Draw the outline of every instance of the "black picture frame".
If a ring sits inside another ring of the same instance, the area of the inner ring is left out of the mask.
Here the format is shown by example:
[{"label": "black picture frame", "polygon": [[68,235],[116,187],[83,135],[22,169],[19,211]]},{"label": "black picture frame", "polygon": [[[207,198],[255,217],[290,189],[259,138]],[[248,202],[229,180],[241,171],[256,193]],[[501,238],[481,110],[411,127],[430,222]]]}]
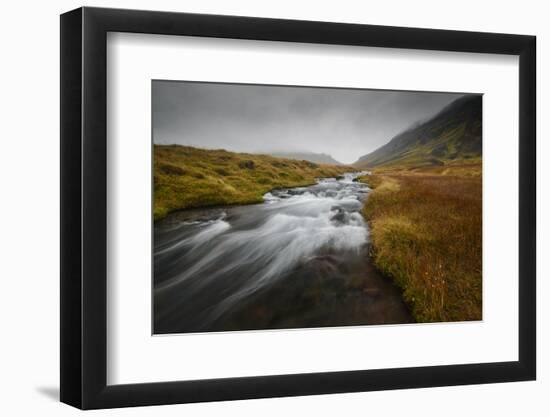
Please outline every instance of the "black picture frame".
[{"label": "black picture frame", "polygon": [[[61,401],[82,409],[89,409],[335,393],[533,380],[536,376],[536,83],[536,38],[531,36],[364,25],[227,16],[95,8],[83,7],[61,15],[61,310]],[[516,55],[519,61],[519,361],[506,362],[333,372],[118,385],[107,386],[107,311],[106,259],[107,231],[107,173],[106,48],[107,32],[121,32],[329,44]]]}]

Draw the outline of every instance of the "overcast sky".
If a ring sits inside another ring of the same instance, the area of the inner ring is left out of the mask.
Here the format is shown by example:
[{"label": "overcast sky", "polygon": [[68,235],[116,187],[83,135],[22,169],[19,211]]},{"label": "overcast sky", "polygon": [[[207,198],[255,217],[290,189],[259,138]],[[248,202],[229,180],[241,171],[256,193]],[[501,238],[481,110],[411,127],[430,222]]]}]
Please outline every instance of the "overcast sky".
[{"label": "overcast sky", "polygon": [[177,144],[242,152],[258,153],[281,152],[312,152],[329,154],[340,162],[349,163],[387,143],[391,138],[419,120],[425,120],[462,95],[457,94],[348,89],[205,83],[164,81],[153,81],[152,93],[153,127],[153,142],[159,144]]}]

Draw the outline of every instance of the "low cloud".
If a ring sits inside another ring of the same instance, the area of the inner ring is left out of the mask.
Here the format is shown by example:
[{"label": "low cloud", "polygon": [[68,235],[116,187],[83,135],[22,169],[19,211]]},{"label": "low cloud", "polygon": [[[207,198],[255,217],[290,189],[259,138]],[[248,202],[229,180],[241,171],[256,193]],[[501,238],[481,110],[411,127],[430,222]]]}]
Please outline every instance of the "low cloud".
[{"label": "low cloud", "polygon": [[395,135],[416,122],[430,117],[462,94],[326,88],[163,81],[153,81],[152,93],[153,115],[153,141],[158,144],[178,144],[209,148],[221,148],[238,152],[312,152],[329,154],[341,162],[350,163],[386,143]]}]

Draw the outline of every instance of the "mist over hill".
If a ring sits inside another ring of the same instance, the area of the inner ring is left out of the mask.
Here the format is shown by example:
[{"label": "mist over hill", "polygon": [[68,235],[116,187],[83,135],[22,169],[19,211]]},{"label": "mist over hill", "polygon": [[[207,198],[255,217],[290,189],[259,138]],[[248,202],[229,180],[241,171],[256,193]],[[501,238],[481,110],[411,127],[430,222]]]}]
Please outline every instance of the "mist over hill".
[{"label": "mist over hill", "polygon": [[321,164],[342,165],[342,163],[334,159],[331,155],[323,153],[305,152],[270,152],[269,154],[273,156],[282,158],[298,160],[303,160],[315,163]]},{"label": "mist over hill", "polygon": [[434,116],[423,122],[416,123],[408,129],[392,138],[389,142],[373,152],[359,158],[353,165],[359,168],[366,168],[384,166],[416,166],[441,165],[458,160],[466,160],[480,158],[482,154],[482,95],[466,95],[454,101]]}]

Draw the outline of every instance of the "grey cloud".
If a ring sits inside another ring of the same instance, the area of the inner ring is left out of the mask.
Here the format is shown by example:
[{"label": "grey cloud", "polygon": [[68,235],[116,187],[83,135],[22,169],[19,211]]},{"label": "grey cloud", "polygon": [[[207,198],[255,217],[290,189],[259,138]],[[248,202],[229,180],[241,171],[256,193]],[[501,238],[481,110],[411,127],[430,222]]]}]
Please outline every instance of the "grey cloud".
[{"label": "grey cloud", "polygon": [[153,122],[153,141],[158,144],[178,144],[212,148],[220,148],[240,152],[300,151],[326,153],[345,163],[350,163],[386,143],[395,135],[419,120],[423,120],[436,113],[453,100],[459,98],[463,94],[327,88],[207,83],[164,81],[154,80],[152,88]]}]

